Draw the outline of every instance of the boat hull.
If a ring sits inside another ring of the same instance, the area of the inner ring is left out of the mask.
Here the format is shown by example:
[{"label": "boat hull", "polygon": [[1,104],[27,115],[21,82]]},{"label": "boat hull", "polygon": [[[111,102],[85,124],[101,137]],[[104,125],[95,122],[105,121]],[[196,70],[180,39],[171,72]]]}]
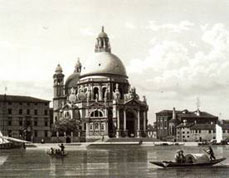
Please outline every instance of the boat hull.
[{"label": "boat hull", "polygon": [[64,157],[68,155],[67,151],[66,153],[65,151],[64,154],[60,153],[56,154],[57,153],[51,154],[48,150],[47,154],[53,157]]},{"label": "boat hull", "polygon": [[203,163],[178,163],[170,161],[151,161],[150,163],[164,168],[171,167],[194,167],[207,166],[211,166],[221,162],[225,160],[227,158],[222,158],[214,160],[213,160],[209,162]]},{"label": "boat hull", "polygon": [[10,149],[21,148],[23,145],[19,143],[14,143],[10,142],[8,143],[4,143],[0,144],[0,149]]}]

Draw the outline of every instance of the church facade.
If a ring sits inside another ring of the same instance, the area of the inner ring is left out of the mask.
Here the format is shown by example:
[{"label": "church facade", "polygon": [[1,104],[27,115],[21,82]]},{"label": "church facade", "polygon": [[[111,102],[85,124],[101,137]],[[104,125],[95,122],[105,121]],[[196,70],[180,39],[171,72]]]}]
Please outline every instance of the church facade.
[{"label": "church facade", "polygon": [[111,47],[109,42],[109,38],[102,27],[102,29],[96,40],[94,58],[90,59],[90,63],[86,65],[82,65],[78,58],[73,74],[68,77],[65,82],[62,68],[58,63],[58,65],[53,76],[54,84],[53,113],[53,119],[54,123],[62,122],[61,120],[73,121],[77,125],[73,131],[64,134],[74,137],[84,137],[85,139],[107,137],[145,137],[147,134],[147,118],[148,106],[144,95],[141,101],[134,87],[131,87],[128,80],[125,67],[120,59],[115,55],[111,53]]}]

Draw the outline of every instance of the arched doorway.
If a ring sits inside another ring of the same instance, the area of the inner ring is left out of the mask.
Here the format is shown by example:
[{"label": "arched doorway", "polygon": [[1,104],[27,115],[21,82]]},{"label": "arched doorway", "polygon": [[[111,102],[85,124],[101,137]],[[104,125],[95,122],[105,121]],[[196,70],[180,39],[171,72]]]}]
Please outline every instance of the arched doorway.
[{"label": "arched doorway", "polygon": [[71,139],[68,135],[66,138],[66,143],[71,143]]},{"label": "arched doorway", "polygon": [[126,128],[128,132],[128,136],[131,137],[136,137],[136,115],[134,111],[132,110],[128,110],[126,113]]}]

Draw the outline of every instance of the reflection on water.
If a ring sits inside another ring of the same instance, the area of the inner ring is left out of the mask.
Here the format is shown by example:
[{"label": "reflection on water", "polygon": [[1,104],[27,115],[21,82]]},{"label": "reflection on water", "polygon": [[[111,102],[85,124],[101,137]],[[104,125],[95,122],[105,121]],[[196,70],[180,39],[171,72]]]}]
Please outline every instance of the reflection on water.
[{"label": "reflection on water", "polygon": [[4,164],[3,163],[7,160],[8,156],[8,155],[4,156],[0,156],[0,166]]},{"label": "reflection on water", "polygon": [[[102,148],[89,148],[91,149],[81,151],[77,150],[69,150],[69,155],[63,159],[57,158],[53,158],[46,154],[45,150],[36,150],[32,149],[22,150],[5,150],[0,152],[0,177],[76,177],[107,177],[111,178],[116,177],[147,177],[160,178],[164,177],[193,178],[205,178],[209,177],[222,178],[228,178],[227,174],[229,173],[229,159],[223,162],[223,165],[219,164],[211,168],[207,167],[203,168],[175,168],[177,169],[171,168],[163,169],[150,164],[149,161],[154,160],[172,160],[175,152],[180,146],[171,146],[160,147],[162,146],[150,147],[130,146],[128,147],[118,147],[114,148],[110,147]],[[217,157],[229,157],[229,146],[219,146],[213,148]],[[202,147],[183,147],[185,153],[198,153],[202,152]]]}]

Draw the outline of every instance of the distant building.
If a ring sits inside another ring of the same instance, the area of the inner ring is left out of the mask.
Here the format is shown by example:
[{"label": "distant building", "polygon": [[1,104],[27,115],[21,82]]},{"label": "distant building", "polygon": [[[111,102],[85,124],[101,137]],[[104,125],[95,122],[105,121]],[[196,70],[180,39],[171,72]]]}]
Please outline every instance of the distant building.
[{"label": "distant building", "polygon": [[[173,110],[164,110],[157,113],[156,114],[157,135],[157,138],[162,140],[173,139],[173,140],[177,139],[177,128],[182,129],[180,128],[187,129],[193,124],[214,124],[218,122],[218,117],[203,111],[201,111],[198,109],[195,111],[188,111],[187,109],[180,111],[176,111],[174,107]],[[183,130],[182,133],[184,132]]]},{"label": "distant building", "polygon": [[5,95],[0,95],[0,129],[4,135],[17,138],[24,139],[28,141],[39,142],[43,139],[48,141],[51,135],[50,132],[50,124],[49,105],[49,101],[32,97],[27,96]]},{"label": "distant building", "polygon": [[53,115],[55,124],[61,123],[64,120],[69,121],[73,121],[79,125],[74,129],[71,128],[63,131],[66,138],[77,139],[77,137],[81,137],[81,139],[97,139],[103,137],[142,137],[147,136],[147,117],[148,107],[145,97],[141,100],[134,87],[131,87],[129,83],[125,67],[120,59],[115,55],[111,53],[111,48],[108,35],[105,33],[103,27],[96,40],[95,53],[89,64],[81,65],[80,61],[78,60],[75,67],[74,73],[68,77],[66,81],[64,81],[64,75],[61,66],[58,65],[53,76],[54,82]]},{"label": "distant building", "polygon": [[157,136],[156,131],[156,125],[155,124],[157,123],[154,123],[154,125],[149,124],[147,127],[147,131],[149,139],[150,138],[156,138],[156,134]]},{"label": "distant building", "polygon": [[[216,139],[216,125],[215,123],[207,124],[209,123],[203,124],[196,124],[194,123],[190,124],[182,123],[177,126],[176,131],[177,131],[176,136],[177,141],[210,141]],[[223,139],[229,139],[229,124],[220,124],[221,128],[222,126],[222,131]]]}]

